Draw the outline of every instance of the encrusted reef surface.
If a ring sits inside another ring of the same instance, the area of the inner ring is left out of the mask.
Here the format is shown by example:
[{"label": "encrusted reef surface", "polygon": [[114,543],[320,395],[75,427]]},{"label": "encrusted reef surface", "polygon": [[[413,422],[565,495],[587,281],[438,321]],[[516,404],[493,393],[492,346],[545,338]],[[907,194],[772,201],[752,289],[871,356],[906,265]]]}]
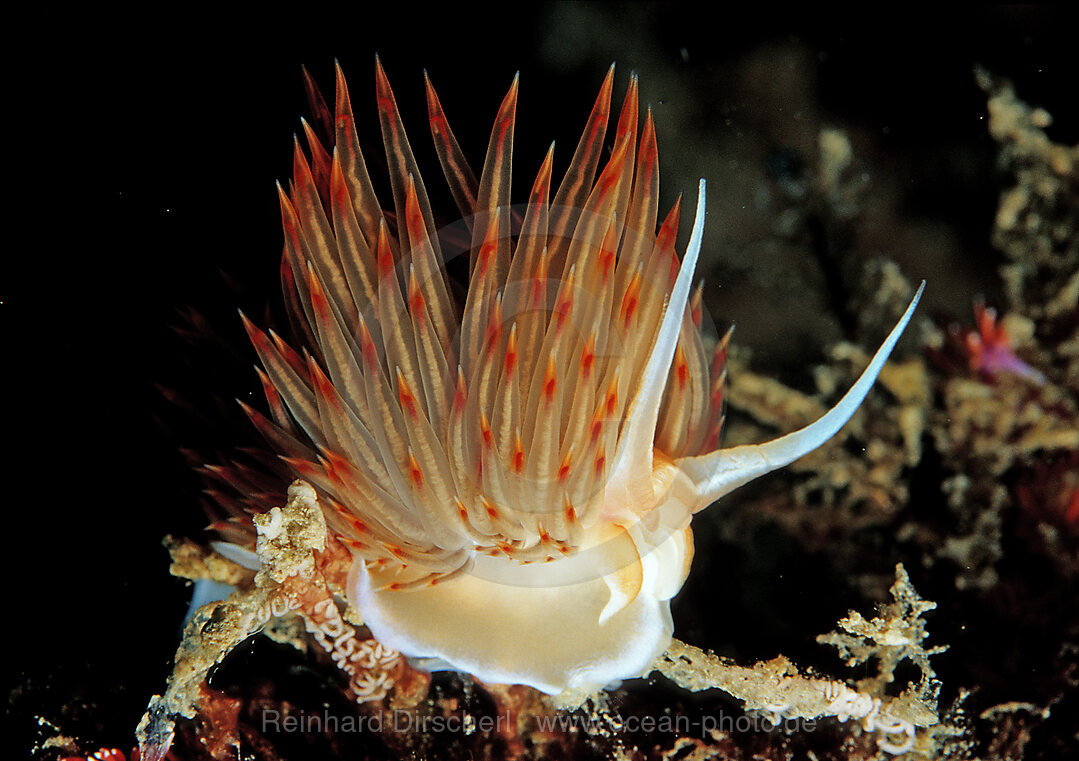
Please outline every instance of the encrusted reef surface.
[{"label": "encrusted reef surface", "polygon": [[[977,69],[970,85],[986,95],[986,130],[998,157],[999,200],[983,234],[988,284],[920,312],[861,410],[833,441],[785,470],[744,489],[694,520],[697,556],[690,580],[674,605],[676,639],[647,679],[631,681],[600,694],[547,697],[526,688],[483,685],[449,672],[427,675],[372,641],[337,586],[348,560],[329,550],[312,491],[296,483],[278,511],[259,517],[259,572],[243,569],[192,539],[168,539],[174,576],[229,583],[233,596],[198,610],[187,624],[172,673],[137,728],[75,720],[107,706],[75,698],[51,714],[29,683],[9,697],[9,715],[34,717],[39,729],[32,756],[49,760],[90,755],[103,743],[163,749],[176,761],[216,759],[547,758],[646,759],[1053,759],[1079,756],[1079,358],[1079,148],[1051,138],[1052,114],[1031,105],[999,73]],[[841,395],[869,360],[865,350],[885,333],[921,278],[915,267],[880,251],[882,191],[855,133],[823,123],[789,140],[799,151],[771,155],[751,248],[762,261],[795,263],[822,276],[801,300],[816,310],[805,332],[816,336],[822,351],[804,372],[776,372],[736,330],[728,353],[726,445],[757,441],[810,423]],[[730,271],[720,259],[710,264],[709,281]],[[710,309],[723,327],[722,292]],[[156,624],[139,615],[133,624],[149,634]]]}]

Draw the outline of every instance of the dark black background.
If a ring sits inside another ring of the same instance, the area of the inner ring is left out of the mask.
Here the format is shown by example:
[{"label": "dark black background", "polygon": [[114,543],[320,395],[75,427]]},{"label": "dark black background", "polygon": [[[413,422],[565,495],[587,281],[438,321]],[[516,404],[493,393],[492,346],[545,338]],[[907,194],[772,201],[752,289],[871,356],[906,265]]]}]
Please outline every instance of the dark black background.
[{"label": "dark black background", "polygon": [[[16,172],[8,174],[4,274],[0,288],[4,389],[4,548],[6,559],[5,627],[16,635],[3,659],[16,729],[28,732],[28,709],[85,739],[125,746],[150,695],[163,689],[186,601],[185,584],[169,576],[161,539],[167,532],[195,536],[204,521],[198,509],[199,484],[177,449],[227,450],[233,443],[218,425],[235,397],[258,399],[258,388],[235,308],[260,316],[277,297],[281,239],[274,182],[290,175],[291,136],[306,109],[299,67],[305,63],[329,92],[335,56],[346,68],[358,117],[378,145],[373,99],[373,58],[380,53],[422,164],[438,172],[426,136],[421,70],[429,70],[466,154],[479,164],[495,109],[516,71],[523,72],[517,155],[540,156],[551,138],[572,146],[610,59],[587,51],[571,66],[554,66],[540,52],[564,21],[557,5],[478,12],[455,5],[350,16],[294,8],[286,17],[223,20],[213,17],[68,16],[26,29],[33,51],[8,66],[7,152]],[[908,5],[849,13],[777,10],[751,18],[703,18],[693,5],[596,6],[598,13],[633,26],[687,75],[727,64],[770,40],[798,40],[820,51],[819,98],[826,109],[856,123],[890,125],[895,155],[914,155],[944,141],[972,145],[990,178],[994,151],[980,119],[985,97],[972,85],[975,62],[1014,79],[1024,100],[1044,106],[1057,117],[1057,140],[1074,142],[1079,131],[1075,95],[1075,13],[1051,7],[932,9]],[[936,197],[928,186],[921,203],[957,228],[986,236],[998,192],[991,184],[965,201]],[[235,358],[185,343],[174,331],[186,306],[199,310],[236,349]],[[206,422],[166,401],[158,387],[173,389],[207,415]],[[636,55],[631,46],[619,58],[619,92]],[[72,704],[94,704],[91,723]],[[925,124],[924,112],[940,113],[939,124]],[[986,244],[969,256],[991,257]],[[585,40],[603,29],[577,31]]]}]

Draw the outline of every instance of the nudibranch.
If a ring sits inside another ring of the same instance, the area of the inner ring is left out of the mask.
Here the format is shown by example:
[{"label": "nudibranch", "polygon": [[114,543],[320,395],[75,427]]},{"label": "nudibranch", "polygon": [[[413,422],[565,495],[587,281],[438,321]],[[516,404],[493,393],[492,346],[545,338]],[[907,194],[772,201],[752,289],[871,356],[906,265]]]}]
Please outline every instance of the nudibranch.
[{"label": "nudibranch", "polygon": [[[377,105],[392,197],[391,210],[383,211],[361,150],[346,81],[337,69],[335,115],[321,105],[329,150],[305,122],[308,151],[296,146],[293,179],[279,194],[284,233],[282,279],[298,350],[244,319],[260,361],[270,416],[247,411],[293,473],[315,487],[331,534],[354,556],[347,596],[378,641],[411,657],[432,659],[487,682],[528,685],[548,694],[594,688],[646,673],[673,637],[670,601],[685,581],[693,554],[691,517],[740,485],[792,462],[832,437],[857,410],[911,316],[920,292],[849,392],[816,423],[766,444],[718,449],[723,412],[724,340],[710,361],[702,335],[701,292],[690,287],[705,228],[705,181],[700,181],[691,236],[682,258],[675,253],[679,203],[659,222],[657,142],[651,112],[639,125],[637,81],[631,80],[607,151],[613,69],[608,73],[564,177],[553,186],[553,144],[541,163],[526,204],[514,208],[510,199],[517,78],[499,107],[480,177],[470,171],[429,79],[425,87],[434,146],[460,214],[455,224],[439,226],[383,68],[376,63]],[[464,251],[469,255],[467,292],[459,306],[445,263]]]}]

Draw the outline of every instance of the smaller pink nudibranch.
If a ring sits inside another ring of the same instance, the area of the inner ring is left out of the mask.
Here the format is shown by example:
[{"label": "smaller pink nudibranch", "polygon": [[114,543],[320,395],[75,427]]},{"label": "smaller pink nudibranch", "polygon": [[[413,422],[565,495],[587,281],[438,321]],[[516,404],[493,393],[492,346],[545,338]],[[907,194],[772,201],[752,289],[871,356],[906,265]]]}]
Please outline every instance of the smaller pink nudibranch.
[{"label": "smaller pink nudibranch", "polygon": [[[335,114],[319,121],[333,125],[329,152],[306,125],[310,159],[297,147],[293,180],[280,197],[285,234],[283,280],[301,356],[280,338],[246,323],[261,362],[270,416],[247,410],[295,475],[314,486],[332,535],[354,555],[347,595],[378,642],[414,658],[431,659],[487,682],[529,685],[546,693],[588,689],[645,674],[673,637],[670,601],[686,580],[693,554],[691,516],[747,482],[790,463],[826,442],[850,419],[871,387],[916,307],[922,288],[850,391],[816,423],[766,444],[717,449],[725,372],[720,361],[709,364],[701,336],[700,291],[690,293],[705,223],[705,181],[700,180],[692,235],[680,263],[674,250],[679,204],[658,227],[658,154],[650,112],[639,129],[636,78],[630,84],[608,154],[604,146],[614,69],[609,72],[566,174],[551,200],[553,147],[542,162],[528,202],[514,214],[509,199],[517,79],[501,105],[479,179],[469,170],[429,81],[427,99],[436,151],[462,219],[451,235],[437,225],[385,74],[376,65],[376,91],[395,213],[382,212],[361,153],[347,87],[339,70]],[[470,278],[462,307],[456,307],[444,263],[461,236],[470,241]]]}]

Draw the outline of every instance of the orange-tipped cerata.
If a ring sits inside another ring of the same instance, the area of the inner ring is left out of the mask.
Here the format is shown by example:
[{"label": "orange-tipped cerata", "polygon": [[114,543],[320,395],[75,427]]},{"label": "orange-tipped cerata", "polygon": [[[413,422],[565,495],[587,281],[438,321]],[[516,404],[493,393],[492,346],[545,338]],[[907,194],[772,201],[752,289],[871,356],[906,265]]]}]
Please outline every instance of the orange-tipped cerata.
[{"label": "orange-tipped cerata", "polygon": [[[519,161],[517,169],[536,176],[527,200],[516,207],[510,198],[518,77],[495,112],[486,158],[478,174],[470,170],[430,79],[425,82],[430,132],[457,213],[434,210],[386,74],[376,62],[375,93],[390,197],[377,198],[347,86],[339,70],[330,146],[305,125],[306,152],[296,146],[293,180],[279,192],[284,234],[283,279],[297,346],[245,322],[260,360],[272,416],[248,412],[295,474],[313,484],[325,506],[326,522],[356,559],[348,593],[376,637],[390,647],[467,671],[486,681],[528,684],[547,692],[596,687],[645,672],[672,636],[669,602],[685,578],[692,552],[690,516],[728,490],[817,446],[842,425],[868,390],[909,313],[848,397],[820,423],[761,447],[715,450],[722,417],[725,339],[711,356],[702,337],[701,295],[690,291],[704,224],[704,181],[699,184],[692,237],[683,258],[675,252],[680,203],[660,220],[657,142],[651,113],[639,114],[637,80],[633,76],[613,128],[610,124],[614,70],[608,72],[567,169],[556,179],[553,152]],[[446,263],[467,256],[468,283],[452,283]],[[329,111],[315,119],[329,129]]]}]

